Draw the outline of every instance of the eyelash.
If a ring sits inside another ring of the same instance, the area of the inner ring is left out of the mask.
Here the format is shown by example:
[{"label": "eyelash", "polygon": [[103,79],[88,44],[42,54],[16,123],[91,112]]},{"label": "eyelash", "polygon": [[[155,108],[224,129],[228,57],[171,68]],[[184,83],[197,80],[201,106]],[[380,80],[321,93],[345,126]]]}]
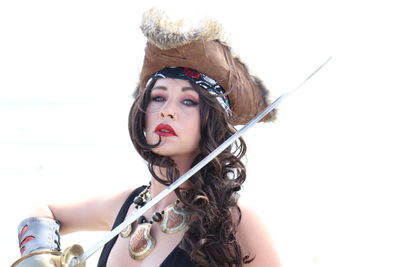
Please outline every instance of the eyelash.
[{"label": "eyelash", "polygon": [[153,96],[155,97],[151,97],[151,101],[156,102],[161,102],[165,100],[165,98],[161,96]]},{"label": "eyelash", "polygon": [[[195,101],[190,99],[186,99],[182,101],[183,103],[184,104],[188,106],[197,106],[198,104],[199,103]],[[186,103],[189,102],[189,104]]]},{"label": "eyelash", "polygon": [[[198,104],[198,102],[194,100],[190,99],[185,99],[181,102],[185,105],[188,106],[197,106]],[[156,102],[164,102],[166,99],[162,96],[153,96],[155,97],[151,97],[151,101]]]}]

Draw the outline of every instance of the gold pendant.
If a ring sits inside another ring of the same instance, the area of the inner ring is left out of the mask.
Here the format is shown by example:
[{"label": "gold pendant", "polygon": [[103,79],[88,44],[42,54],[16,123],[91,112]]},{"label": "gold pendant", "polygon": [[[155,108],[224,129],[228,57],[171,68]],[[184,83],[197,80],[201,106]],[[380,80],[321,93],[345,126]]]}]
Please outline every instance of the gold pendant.
[{"label": "gold pendant", "polygon": [[131,257],[135,260],[143,260],[153,249],[155,245],[155,241],[151,235],[150,232],[152,225],[151,223],[140,223],[142,224],[138,224],[136,229],[131,237],[129,241],[128,249]]},{"label": "gold pendant", "polygon": [[186,227],[188,216],[184,211],[175,204],[171,204],[164,209],[164,213],[163,220],[160,226],[161,231],[165,233],[171,234],[176,233],[182,230]]},{"label": "gold pendant", "polygon": [[128,226],[123,229],[120,233],[120,235],[122,238],[126,238],[129,237],[130,233],[131,235],[132,229],[132,224],[129,224]]}]

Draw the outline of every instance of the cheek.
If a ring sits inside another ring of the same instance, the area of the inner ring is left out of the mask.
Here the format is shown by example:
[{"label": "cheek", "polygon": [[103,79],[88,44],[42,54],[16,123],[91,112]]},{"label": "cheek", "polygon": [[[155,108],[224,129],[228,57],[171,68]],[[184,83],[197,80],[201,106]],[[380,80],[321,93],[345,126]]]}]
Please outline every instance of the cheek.
[{"label": "cheek", "polygon": [[200,118],[198,114],[197,115],[193,120],[193,116],[192,119],[188,121],[190,121],[190,125],[189,126],[191,130],[192,128],[192,136],[196,137],[196,140],[200,140],[200,122]]},{"label": "cheek", "polygon": [[152,125],[154,121],[154,117],[153,113],[149,112],[147,112],[145,116],[145,125],[144,130],[145,128],[146,133],[150,133],[149,132],[153,126]]},{"label": "cheek", "polygon": [[162,103],[156,102],[152,101],[154,102],[150,102],[147,107],[147,113],[154,113],[160,111],[161,107],[162,107]]}]

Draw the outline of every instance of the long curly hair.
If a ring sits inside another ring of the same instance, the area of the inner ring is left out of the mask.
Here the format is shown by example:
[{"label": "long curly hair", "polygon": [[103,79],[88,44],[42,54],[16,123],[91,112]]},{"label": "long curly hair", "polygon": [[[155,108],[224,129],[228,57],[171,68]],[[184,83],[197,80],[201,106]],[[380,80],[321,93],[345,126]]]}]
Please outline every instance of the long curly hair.
[{"label": "long curly hair", "polygon": [[[174,191],[183,204],[190,217],[189,223],[180,246],[200,266],[239,266],[252,261],[249,255],[245,255],[237,239],[237,229],[241,219],[241,212],[237,203],[238,199],[238,192],[246,178],[246,169],[241,160],[246,152],[246,145],[243,139],[239,138],[236,142],[222,152],[198,172],[189,179],[189,188],[185,188],[185,193],[178,188]],[[129,130],[131,139],[137,151],[147,163],[149,171],[157,181],[165,185],[169,185],[181,175],[172,159],[152,152],[159,144],[151,145],[147,143],[145,133],[145,123],[146,109],[150,100],[150,93],[156,81],[154,78],[147,86],[146,90],[136,90],[134,94],[135,99],[129,114]],[[216,97],[192,82],[192,86],[200,96],[200,118],[201,140],[199,146],[200,152],[193,162],[192,167],[196,164],[237,131],[229,122],[229,117],[217,101]],[[166,167],[166,180],[158,177],[155,172],[155,167]]]}]

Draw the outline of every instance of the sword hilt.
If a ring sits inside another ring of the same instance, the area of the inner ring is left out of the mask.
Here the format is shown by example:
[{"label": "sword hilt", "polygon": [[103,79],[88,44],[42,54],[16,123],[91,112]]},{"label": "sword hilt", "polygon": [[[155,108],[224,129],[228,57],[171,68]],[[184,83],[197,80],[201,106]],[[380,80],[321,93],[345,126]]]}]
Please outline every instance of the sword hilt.
[{"label": "sword hilt", "polygon": [[85,267],[85,262],[79,262],[78,257],[84,252],[82,247],[76,244],[66,248],[64,252],[58,251],[48,251],[50,250],[43,251],[39,251],[33,252],[22,257],[12,264],[11,267]]}]

